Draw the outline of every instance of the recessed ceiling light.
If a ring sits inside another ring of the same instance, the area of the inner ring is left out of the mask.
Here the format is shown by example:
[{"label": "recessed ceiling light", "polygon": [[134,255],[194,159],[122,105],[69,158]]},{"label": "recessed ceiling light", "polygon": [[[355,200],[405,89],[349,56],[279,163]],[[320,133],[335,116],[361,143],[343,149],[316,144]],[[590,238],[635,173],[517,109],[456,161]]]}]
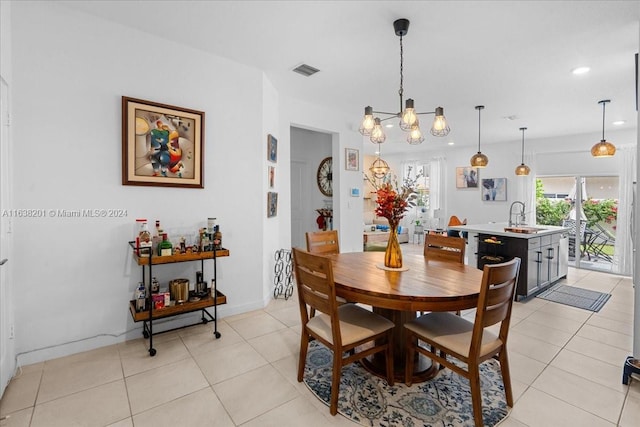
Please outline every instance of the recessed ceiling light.
[{"label": "recessed ceiling light", "polygon": [[507,116],[504,116],[502,117],[506,120],[513,121],[518,119],[519,117],[516,115],[511,115]]},{"label": "recessed ceiling light", "polygon": [[384,126],[387,128],[391,128],[395,126],[391,123],[389,123]]},{"label": "recessed ceiling light", "polygon": [[612,122],[612,124],[617,126],[625,124],[627,122],[624,120],[620,120]]},{"label": "recessed ceiling light", "polygon": [[453,141],[449,141],[448,144],[448,145],[452,146],[450,145],[454,145],[454,142]]},{"label": "recessed ceiling light", "polygon": [[585,66],[581,66],[573,69],[570,71],[575,75],[580,75],[588,73],[590,71],[590,67]]}]

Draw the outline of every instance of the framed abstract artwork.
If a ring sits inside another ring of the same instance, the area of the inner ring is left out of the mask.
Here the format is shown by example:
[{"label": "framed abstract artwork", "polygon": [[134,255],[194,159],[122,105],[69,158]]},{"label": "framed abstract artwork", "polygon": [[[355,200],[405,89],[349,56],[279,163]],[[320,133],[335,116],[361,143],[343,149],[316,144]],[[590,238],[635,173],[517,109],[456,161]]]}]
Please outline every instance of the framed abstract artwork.
[{"label": "framed abstract artwork", "polygon": [[275,187],[275,167],[273,166],[268,166],[268,178],[269,188],[272,189]]},{"label": "framed abstract artwork", "polygon": [[349,171],[359,171],[359,150],[349,148],[345,148],[345,169]]},{"label": "framed abstract artwork", "polygon": [[122,96],[122,185],[198,188],[204,188],[203,174],[204,154],[204,124],[205,112]]},{"label": "framed abstract artwork", "polygon": [[276,192],[268,192],[267,197],[267,217],[274,217],[277,215],[278,201],[278,193]]},{"label": "framed abstract artwork", "polygon": [[276,163],[277,161],[277,140],[273,135],[269,134],[267,138],[267,157],[269,161]]},{"label": "framed abstract artwork", "polygon": [[482,193],[482,200],[487,201],[507,201],[507,178],[488,178],[481,180]]},{"label": "framed abstract artwork", "polygon": [[456,188],[478,188],[478,168],[468,167],[456,167]]}]

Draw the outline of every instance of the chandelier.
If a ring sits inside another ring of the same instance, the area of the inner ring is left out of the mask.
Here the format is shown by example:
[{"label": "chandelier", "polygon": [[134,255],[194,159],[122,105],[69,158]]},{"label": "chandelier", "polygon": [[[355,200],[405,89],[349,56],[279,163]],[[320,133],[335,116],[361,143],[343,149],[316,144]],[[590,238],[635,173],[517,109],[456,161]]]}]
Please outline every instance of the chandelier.
[{"label": "chandelier", "polygon": [[609,100],[602,100],[597,103],[602,104],[603,117],[602,136],[602,140],[594,145],[591,149],[592,156],[597,157],[613,157],[616,151],[616,147],[610,141],[606,141],[604,133],[605,129],[605,107],[606,103],[612,102]]},{"label": "chandelier", "polygon": [[[435,117],[430,131],[432,135],[440,137],[448,135],[450,129],[447,123],[442,107],[438,107],[432,112],[425,112],[419,113],[415,111],[414,104],[414,100],[410,98],[403,103],[403,37],[407,34],[410,22],[406,19],[397,19],[393,24],[396,35],[400,37],[400,87],[398,92],[400,99],[400,112],[396,113],[376,111],[370,106],[365,107],[365,114],[358,131],[363,135],[370,137],[371,142],[379,144],[384,142],[386,138],[381,122],[395,117],[400,119],[399,127],[404,131],[408,132],[407,141],[410,144],[420,144],[425,140],[419,125],[418,115],[429,114],[434,114]],[[381,119],[373,116],[375,114],[385,115],[389,117]]]}]

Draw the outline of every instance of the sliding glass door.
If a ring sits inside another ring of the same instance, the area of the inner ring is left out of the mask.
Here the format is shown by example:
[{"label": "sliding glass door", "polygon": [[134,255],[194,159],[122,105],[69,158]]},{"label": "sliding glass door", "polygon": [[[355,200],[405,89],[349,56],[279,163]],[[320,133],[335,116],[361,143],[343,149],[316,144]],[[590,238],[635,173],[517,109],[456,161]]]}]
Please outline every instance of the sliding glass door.
[{"label": "sliding glass door", "polygon": [[615,248],[619,186],[619,176],[551,176],[537,178],[536,195],[536,215],[538,224],[561,225],[569,228],[569,263],[576,267],[611,272],[615,253]]}]

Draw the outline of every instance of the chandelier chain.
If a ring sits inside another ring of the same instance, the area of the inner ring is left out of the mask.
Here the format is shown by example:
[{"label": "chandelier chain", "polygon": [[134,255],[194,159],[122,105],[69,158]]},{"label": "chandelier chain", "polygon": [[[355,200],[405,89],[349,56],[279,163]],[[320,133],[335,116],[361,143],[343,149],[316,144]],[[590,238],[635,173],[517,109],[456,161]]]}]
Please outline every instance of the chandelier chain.
[{"label": "chandelier chain", "polygon": [[479,121],[478,130],[478,150],[479,154],[481,152],[480,148],[480,144],[481,126],[481,122],[480,117],[482,108],[478,108],[478,123]]},{"label": "chandelier chain", "polygon": [[402,111],[403,107],[403,37],[404,36],[400,35],[400,88],[398,94],[399,92],[400,98],[400,111]]},{"label": "chandelier chain", "polygon": [[524,135],[526,128],[521,128],[522,132],[522,154],[521,163],[524,164]]},{"label": "chandelier chain", "polygon": [[605,138],[605,110],[606,102],[602,102],[603,108],[603,117],[602,134],[602,139],[604,142]]}]

